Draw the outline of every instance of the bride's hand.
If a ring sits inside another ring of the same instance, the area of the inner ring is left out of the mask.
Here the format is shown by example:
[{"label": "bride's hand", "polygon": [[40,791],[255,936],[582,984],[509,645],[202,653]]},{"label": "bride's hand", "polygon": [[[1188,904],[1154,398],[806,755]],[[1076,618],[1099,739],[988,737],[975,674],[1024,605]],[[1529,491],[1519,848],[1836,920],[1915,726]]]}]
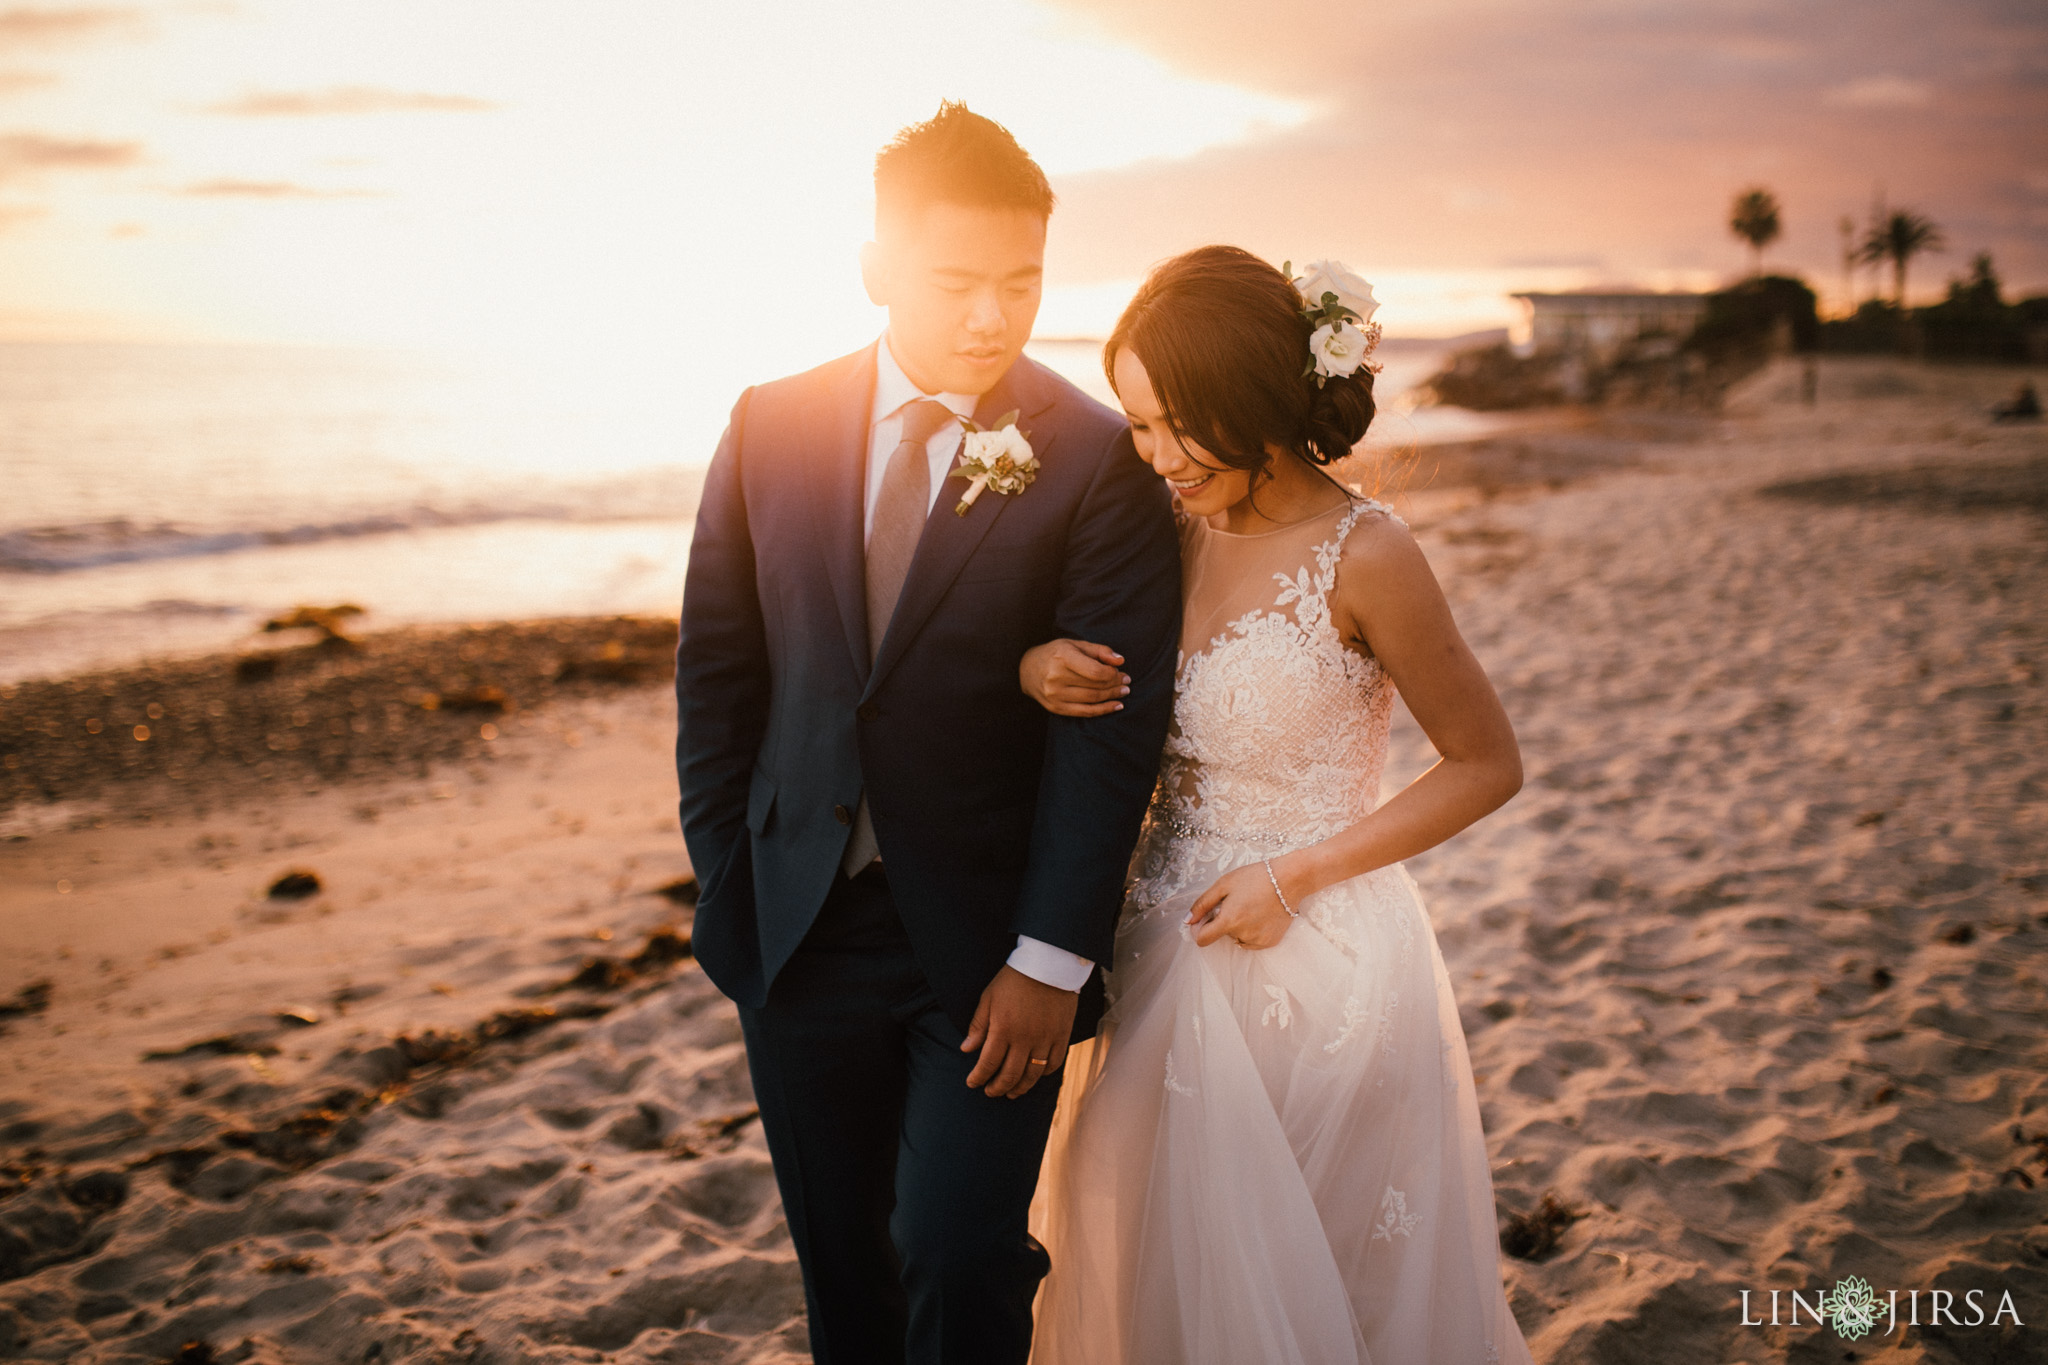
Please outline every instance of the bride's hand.
[{"label": "bride's hand", "polygon": [[1282,905],[1263,861],[1239,867],[1218,879],[1191,906],[1187,924],[1195,930],[1195,944],[1205,947],[1227,937],[1248,949],[1265,949],[1278,945],[1295,918]]},{"label": "bride's hand", "polygon": [[1099,716],[1123,709],[1119,698],[1128,694],[1130,678],[1118,670],[1124,658],[1107,646],[1062,637],[1029,649],[1019,664],[1020,690],[1053,714],[1076,717]]}]

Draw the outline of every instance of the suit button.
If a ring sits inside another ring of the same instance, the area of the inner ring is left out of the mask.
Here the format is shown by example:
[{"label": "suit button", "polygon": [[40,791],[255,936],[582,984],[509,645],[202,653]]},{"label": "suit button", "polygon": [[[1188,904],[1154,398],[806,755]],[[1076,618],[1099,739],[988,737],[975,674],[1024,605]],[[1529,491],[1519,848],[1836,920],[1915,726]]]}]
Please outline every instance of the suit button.
[{"label": "suit button", "polygon": [[852,813],[845,804],[837,804],[833,811],[836,821],[842,825],[850,825],[852,821]]},{"label": "suit button", "polygon": [[857,708],[857,716],[861,721],[871,722],[879,718],[879,707],[872,703],[864,703]]}]

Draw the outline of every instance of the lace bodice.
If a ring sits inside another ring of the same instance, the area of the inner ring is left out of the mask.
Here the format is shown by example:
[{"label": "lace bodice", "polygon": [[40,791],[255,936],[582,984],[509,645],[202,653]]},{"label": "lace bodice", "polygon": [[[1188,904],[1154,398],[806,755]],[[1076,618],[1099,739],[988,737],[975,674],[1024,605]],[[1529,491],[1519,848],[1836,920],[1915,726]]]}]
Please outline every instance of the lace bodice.
[{"label": "lace bodice", "polygon": [[1363,499],[1262,535],[1231,535],[1191,518],[1183,528],[1185,604],[1173,723],[1165,749],[1152,822],[1184,838],[1206,834],[1273,849],[1301,847],[1327,838],[1363,818],[1377,804],[1394,692],[1380,662],[1343,642],[1329,608],[1346,539],[1362,516],[1394,514],[1384,503]]}]

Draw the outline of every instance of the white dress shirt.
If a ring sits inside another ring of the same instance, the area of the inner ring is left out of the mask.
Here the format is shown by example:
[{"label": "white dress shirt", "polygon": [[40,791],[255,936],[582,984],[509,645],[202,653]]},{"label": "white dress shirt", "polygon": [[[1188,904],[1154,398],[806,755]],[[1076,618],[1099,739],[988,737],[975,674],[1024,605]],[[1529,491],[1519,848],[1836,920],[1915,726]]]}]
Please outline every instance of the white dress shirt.
[{"label": "white dress shirt", "polygon": [[[886,332],[877,348],[877,374],[872,407],[865,486],[864,539],[871,534],[875,509],[888,460],[901,440],[903,422],[902,407],[919,398],[935,399],[961,418],[972,417],[978,396],[950,393],[926,394],[909,379],[893,355]],[[1028,936],[1020,935],[1007,964],[1030,978],[1063,990],[1075,991],[1085,984],[1094,966],[1092,960]],[[930,494],[926,510],[950,487],[947,477],[962,434],[958,423],[947,422],[930,437],[926,448],[930,469]],[[961,491],[966,485],[953,481],[953,492]]]}]

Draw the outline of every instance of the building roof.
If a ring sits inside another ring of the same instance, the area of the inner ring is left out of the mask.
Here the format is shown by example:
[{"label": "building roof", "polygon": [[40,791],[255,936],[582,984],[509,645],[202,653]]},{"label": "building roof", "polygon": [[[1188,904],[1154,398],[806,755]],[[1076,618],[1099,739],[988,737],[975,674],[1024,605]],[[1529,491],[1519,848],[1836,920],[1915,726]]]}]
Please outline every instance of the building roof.
[{"label": "building roof", "polygon": [[1708,295],[1695,291],[1659,291],[1633,287],[1619,286],[1548,292],[1542,291],[1514,291],[1509,297],[1532,300],[1569,300],[1590,302],[1611,300],[1644,301],[1670,301],[1704,299]]}]

